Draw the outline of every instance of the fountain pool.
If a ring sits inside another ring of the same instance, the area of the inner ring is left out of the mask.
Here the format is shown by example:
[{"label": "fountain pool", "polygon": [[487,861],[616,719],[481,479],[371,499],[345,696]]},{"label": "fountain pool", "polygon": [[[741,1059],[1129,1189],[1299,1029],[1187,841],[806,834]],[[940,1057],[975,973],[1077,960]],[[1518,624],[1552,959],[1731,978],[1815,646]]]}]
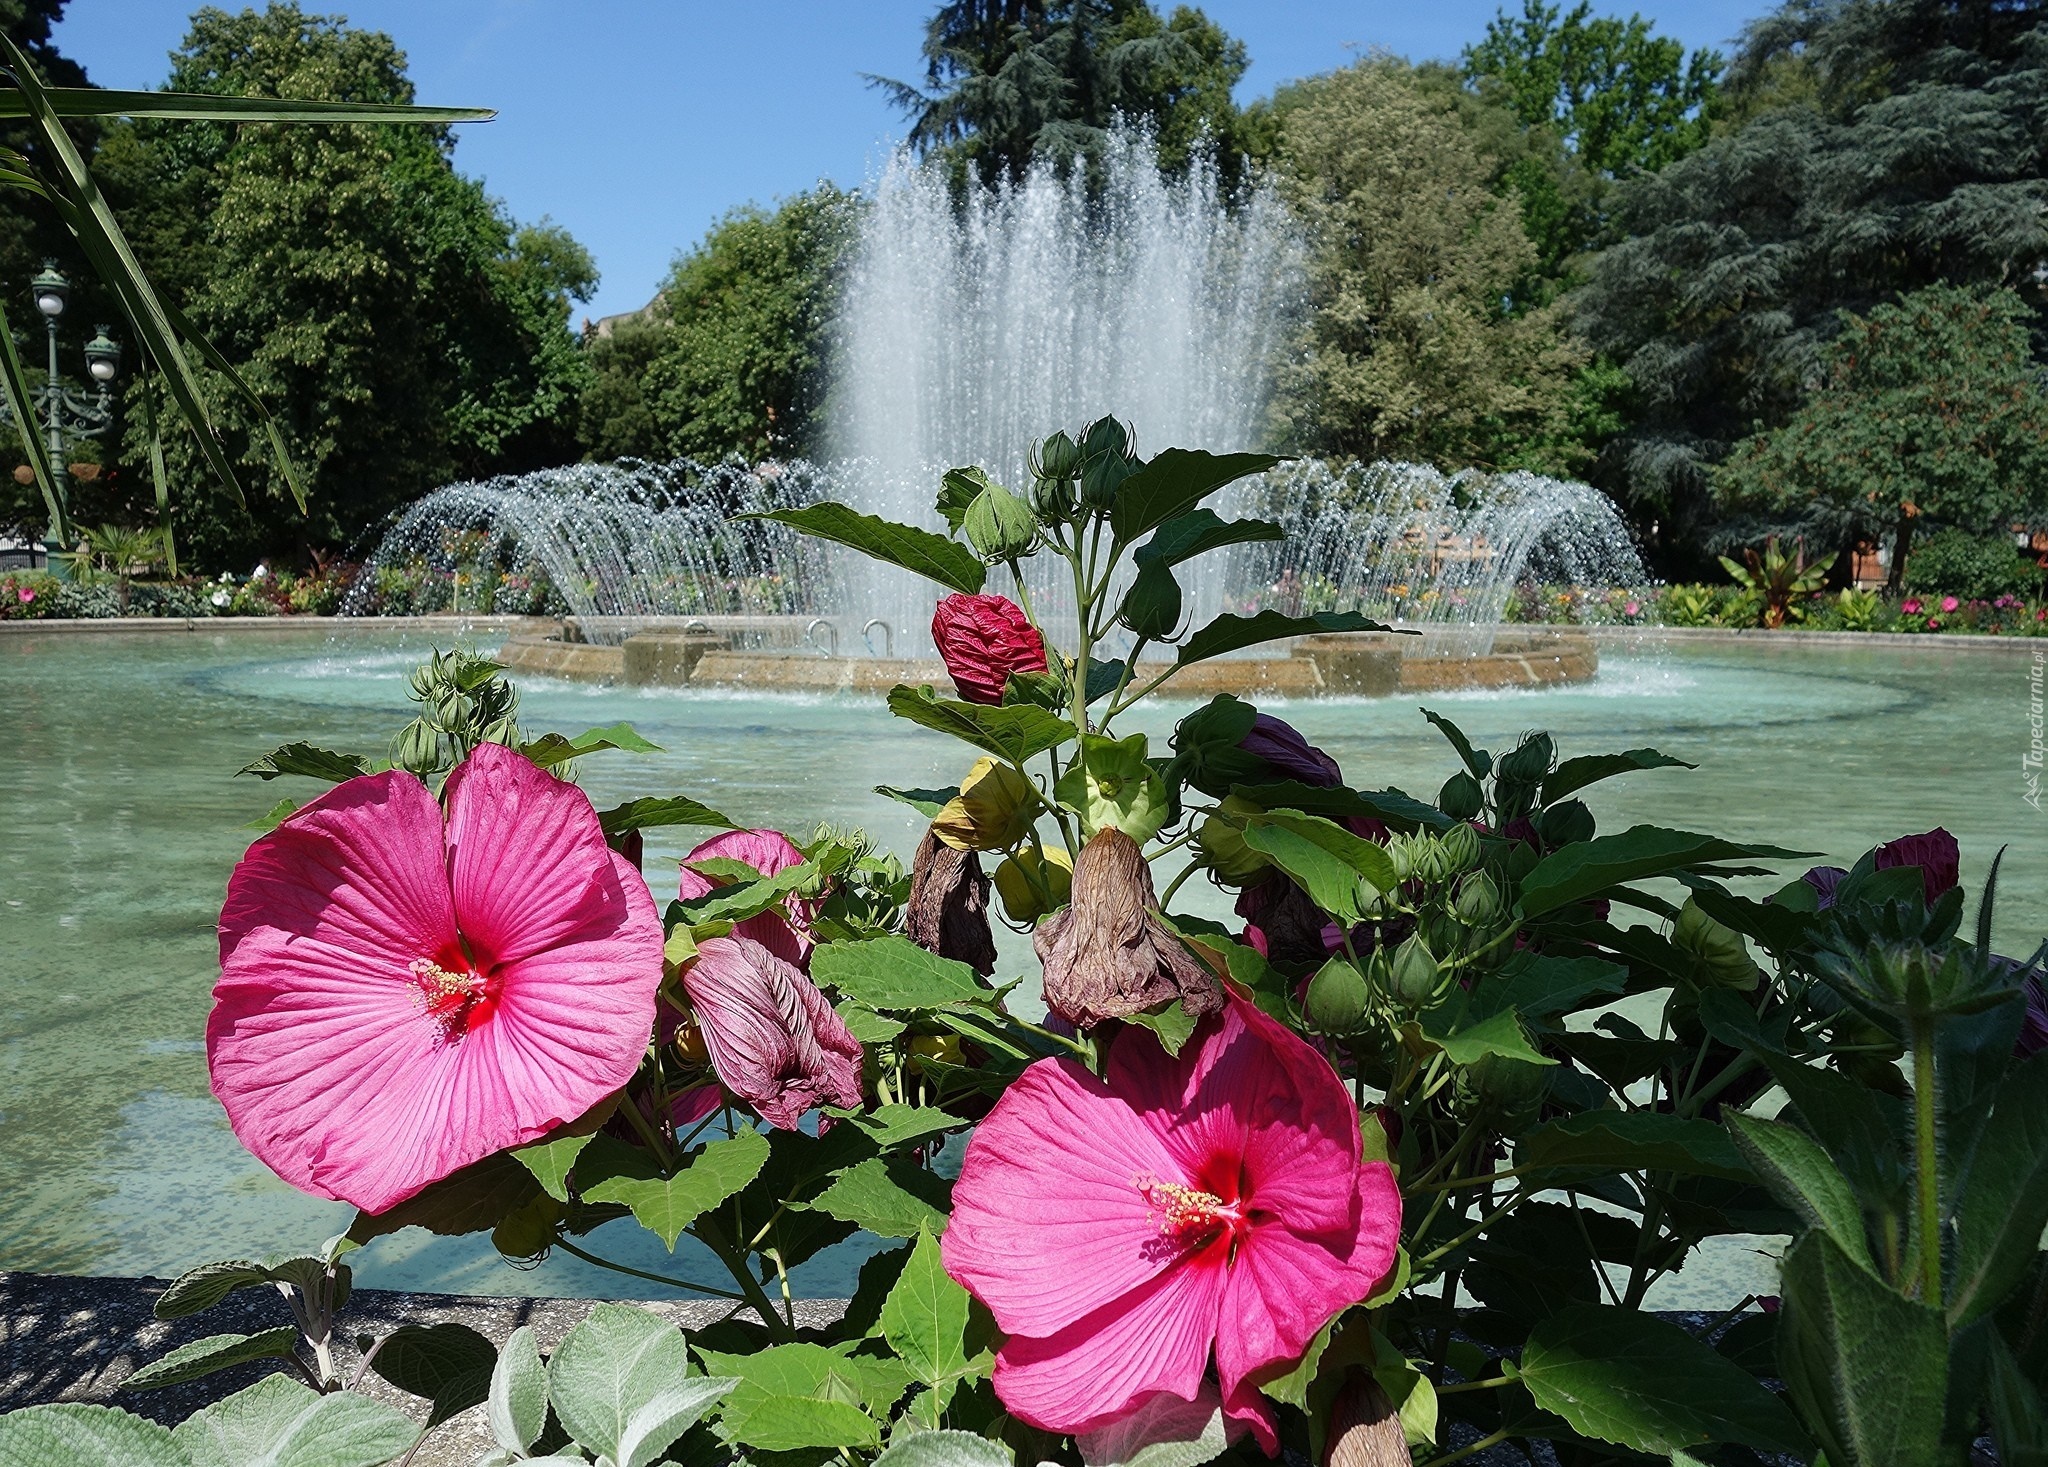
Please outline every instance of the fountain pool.
[{"label": "fountain pool", "polygon": [[[241,1151],[208,1093],[201,1038],[215,965],[213,926],[228,871],[281,788],[231,777],[236,768],[290,738],[372,750],[405,715],[405,674],[433,643],[389,634],[60,635],[23,630],[0,638],[0,797],[9,813],[0,878],[0,1269],[163,1275],[218,1256],[302,1249],[346,1224],[347,1208],[293,1194]],[[2027,951],[2048,926],[2048,821],[2023,802],[2027,657],[1929,644],[1926,648],[1845,649],[1750,642],[1607,648],[1594,682],[1542,691],[1446,694],[1430,699],[1483,741],[1548,727],[1566,754],[1655,745],[1702,768],[1637,774],[1599,787],[1591,799],[1605,830],[1645,820],[1815,848],[1838,862],[1891,835],[1945,824],[1961,837],[1966,882],[1977,884],[1998,844],[2010,842],[1997,924],[2001,951]],[[584,781],[600,804],[636,793],[690,793],[749,821],[803,830],[820,819],[862,823],[900,853],[911,849],[914,816],[868,791],[873,783],[929,786],[956,776],[967,760],[955,745],[890,719],[877,700],[597,688],[535,679],[522,685],[528,724],[571,730],[628,718],[667,752],[586,760]],[[358,1254],[363,1283],[483,1293],[612,1294],[645,1288],[560,1256],[521,1276],[481,1240],[437,1240],[406,1232]],[[1432,792],[1452,768],[1448,750],[1404,698],[1297,702],[1285,714],[1338,757],[1354,782]],[[1733,1298],[1766,1275],[1754,1250],[1731,1244],[1669,1284],[1663,1302]],[[799,1269],[795,1286],[812,1295],[846,1294],[859,1254],[849,1242]],[[706,1259],[668,1259],[648,1236],[626,1228],[597,1242],[636,1265],[715,1276]],[[686,831],[649,840],[650,875],[685,847]],[[1026,972],[1022,944],[1006,949],[1004,971]],[[1161,734],[1181,709],[1163,704],[1153,716]]]}]

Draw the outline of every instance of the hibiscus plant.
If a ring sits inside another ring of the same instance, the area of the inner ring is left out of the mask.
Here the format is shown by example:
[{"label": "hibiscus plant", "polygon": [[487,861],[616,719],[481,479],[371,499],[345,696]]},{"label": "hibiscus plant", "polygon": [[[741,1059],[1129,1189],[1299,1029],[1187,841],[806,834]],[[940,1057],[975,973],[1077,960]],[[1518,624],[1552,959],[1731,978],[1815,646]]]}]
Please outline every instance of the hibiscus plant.
[{"label": "hibiscus plant", "polygon": [[[242,1142],[295,1187],[360,1209],[350,1232],[306,1258],[210,1265],[173,1283],[157,1312],[189,1315],[248,1287],[282,1294],[289,1324],[189,1343],[128,1380],[138,1390],[265,1358],[282,1370],[168,1430],[105,1406],[38,1406],[0,1418],[0,1461],[370,1466],[417,1450],[420,1426],[352,1389],[371,1373],[426,1400],[429,1426],[482,1405],[500,1462],[1177,1466],[1294,1452],[1323,1467],[1468,1460],[1498,1445],[1562,1463],[1958,1463],[1985,1430],[2010,1462],[2047,1452],[2048,1028],[2037,967],[1991,953],[1992,870],[1967,939],[1956,843],[1941,830],[1883,845],[1852,868],[1771,878],[1799,852],[1651,825],[1602,835],[1586,792],[1609,777],[1683,764],[1652,749],[1564,757],[1544,733],[1490,752],[1433,712],[1452,768],[1433,798],[1358,786],[1289,725],[1227,694],[1185,711],[1162,747],[1125,716],[1194,664],[1280,637],[1389,630],[1353,613],[1224,615],[1190,631],[1174,569],[1192,557],[1281,533],[1204,503],[1274,459],[1170,449],[1144,461],[1108,420],[1039,445],[1028,496],[967,468],[944,476],[939,534],[822,503],[773,516],[938,582],[933,634],[953,688],[895,687],[890,711],[969,746],[956,787],[883,791],[929,820],[908,870],[857,832],[752,830],[686,795],[651,795],[599,812],[573,780],[580,759],[650,746],[627,726],[528,737],[499,669],[471,655],[437,656],[413,681],[420,710],[383,761],[292,743],[245,771],[331,785],[304,806],[283,802],[230,879],[208,1053],[214,1088]],[[347,1334],[348,1251],[406,1227],[483,1234],[514,1261],[560,1252],[730,1306],[688,1339],[645,1310],[601,1305],[546,1357],[523,1328],[501,1349],[458,1324]],[[1779,1293],[1702,1316],[1658,1312],[1658,1289],[1711,1241],[1784,1236]],[[796,1309],[790,1271],[857,1234],[869,1240],[854,1295],[835,1316]],[[662,1275],[608,1256],[605,1230],[630,1218],[673,1252],[687,1235],[729,1276]],[[641,833],[665,825],[716,830],[664,878],[646,867]],[[1039,973],[1000,983],[995,917],[1030,935]],[[1240,927],[1175,906],[1191,879],[1233,893]],[[1036,608],[1025,563],[1043,556],[1071,592]]]}]

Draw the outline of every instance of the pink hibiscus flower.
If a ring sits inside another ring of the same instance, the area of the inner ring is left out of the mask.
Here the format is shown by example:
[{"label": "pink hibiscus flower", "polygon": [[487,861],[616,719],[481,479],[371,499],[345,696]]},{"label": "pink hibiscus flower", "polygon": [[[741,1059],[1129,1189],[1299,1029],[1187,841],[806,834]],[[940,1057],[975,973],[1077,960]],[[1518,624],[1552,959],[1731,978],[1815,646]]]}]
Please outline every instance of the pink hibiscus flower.
[{"label": "pink hibiscus flower", "polygon": [[221,974],[206,1037],[213,1088],[242,1143],[286,1180],[307,1192],[379,1213],[462,1167],[575,1119],[628,1081],[649,1041],[664,933],[647,888],[629,863],[609,850],[589,798],[510,749],[480,745],[447,780],[447,816],[423,783],[402,770],[353,778],[331,789],[254,843],[232,875],[220,921]]},{"label": "pink hibiscus flower", "polygon": [[1400,1230],[1400,1198],[1387,1165],[1363,1162],[1358,1113],[1335,1071],[1308,1044],[1234,995],[1173,1058],[1145,1029],[1127,1028],[1113,1041],[1102,1080],[1072,1060],[1042,1060],[1024,1071],[977,1129],[967,1152],[942,1246],[947,1271],[987,1305],[1007,1337],[997,1356],[994,1387],[1012,1415],[1067,1435],[1102,1430],[1162,1394],[1195,1401],[1213,1365],[1227,1414],[1256,1432],[1270,1456],[1278,1447],[1272,1411],[1251,1380],[1267,1366],[1297,1359],[1324,1322],[1369,1295],[1393,1263]]},{"label": "pink hibiscus flower", "polygon": [[[804,862],[805,854],[777,830],[731,830],[701,843],[684,857],[677,895],[686,901],[701,897],[725,884],[690,868],[690,863],[715,858],[739,860],[767,878]],[[772,949],[787,962],[803,968],[813,945],[809,924],[813,914],[809,903],[791,897],[779,908],[741,922],[735,930]]]}]

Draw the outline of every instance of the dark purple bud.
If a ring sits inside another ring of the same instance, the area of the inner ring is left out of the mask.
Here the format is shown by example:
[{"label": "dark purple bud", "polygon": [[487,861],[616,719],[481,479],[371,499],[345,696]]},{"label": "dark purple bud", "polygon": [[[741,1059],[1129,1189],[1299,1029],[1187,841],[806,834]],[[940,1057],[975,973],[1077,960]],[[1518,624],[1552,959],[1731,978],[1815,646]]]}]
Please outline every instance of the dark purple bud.
[{"label": "dark purple bud", "polygon": [[1317,788],[1331,788],[1342,784],[1341,770],[1335,760],[1311,744],[1288,723],[1260,712],[1237,747],[1271,765],[1278,779],[1291,780]]},{"label": "dark purple bud", "polygon": [[1926,902],[1930,904],[1959,884],[1960,851],[1955,837],[1943,828],[1938,827],[1926,833],[1901,837],[1876,847],[1874,868],[1880,870],[1916,865],[1922,871]]},{"label": "dark purple bud", "polygon": [[1845,869],[1831,866],[1814,867],[1804,873],[1801,880],[1815,892],[1818,910],[1825,911],[1834,906],[1838,885],[1848,874]]}]

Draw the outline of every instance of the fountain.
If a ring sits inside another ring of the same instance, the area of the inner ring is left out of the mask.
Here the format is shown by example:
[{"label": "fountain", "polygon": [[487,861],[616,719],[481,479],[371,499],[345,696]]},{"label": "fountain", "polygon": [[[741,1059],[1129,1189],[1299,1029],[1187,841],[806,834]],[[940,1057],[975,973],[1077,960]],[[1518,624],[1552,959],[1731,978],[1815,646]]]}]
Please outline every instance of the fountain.
[{"label": "fountain", "polygon": [[[614,681],[740,682],[753,687],[864,688],[939,676],[927,632],[934,589],[911,575],[733,514],[832,498],[893,520],[941,529],[932,499],[945,468],[975,463],[1022,489],[1030,442],[1108,412],[1132,426],[1142,453],[1173,445],[1237,450],[1264,442],[1275,362],[1291,345],[1303,300],[1306,247],[1288,210],[1268,185],[1227,198],[1213,170],[1197,162],[1181,177],[1162,176],[1145,135],[1119,133],[1107,153],[1100,193],[1036,167],[1016,186],[953,196],[941,176],[899,154],[877,179],[852,258],[836,337],[826,439],[837,457],[817,464],[579,466],[437,490],[396,521],[372,565],[418,560],[459,570],[464,555],[542,570],[573,613],[555,637],[515,638],[506,655],[515,666]],[[1587,639],[1499,629],[1508,594],[1526,576],[1634,586],[1644,577],[1612,505],[1591,488],[1526,473],[1447,475],[1408,463],[1339,468],[1303,461],[1228,490],[1217,509],[1278,520],[1288,540],[1205,557],[1182,569],[1187,616],[1196,627],[1223,611],[1356,609],[1421,630],[1421,637],[1343,638],[1241,655],[1186,676],[1181,687],[1303,694],[1583,679],[1596,665]],[[1049,625],[1072,619],[1065,580],[1043,561],[1032,576],[1033,601]]]}]

